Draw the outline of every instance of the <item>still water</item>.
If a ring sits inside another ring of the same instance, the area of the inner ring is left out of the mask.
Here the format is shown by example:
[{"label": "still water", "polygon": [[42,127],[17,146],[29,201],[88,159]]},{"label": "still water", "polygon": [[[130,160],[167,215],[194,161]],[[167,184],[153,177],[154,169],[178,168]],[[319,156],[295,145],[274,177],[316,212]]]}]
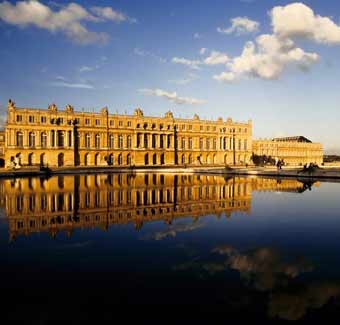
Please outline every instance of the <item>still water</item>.
[{"label": "still water", "polygon": [[28,178],[0,180],[0,261],[2,305],[6,321],[23,321],[27,324],[41,324],[72,319],[75,323],[93,322],[115,318],[117,312],[127,308],[131,311],[149,310],[152,315],[159,310],[171,310],[171,315],[183,310],[195,317],[201,312],[227,312],[226,321],[234,318],[265,322],[273,321],[285,323],[296,321],[309,323],[340,315],[340,183],[308,182],[290,179],[240,178],[226,178],[218,176],[158,174],[100,174],[95,175],[59,176],[48,178]]}]

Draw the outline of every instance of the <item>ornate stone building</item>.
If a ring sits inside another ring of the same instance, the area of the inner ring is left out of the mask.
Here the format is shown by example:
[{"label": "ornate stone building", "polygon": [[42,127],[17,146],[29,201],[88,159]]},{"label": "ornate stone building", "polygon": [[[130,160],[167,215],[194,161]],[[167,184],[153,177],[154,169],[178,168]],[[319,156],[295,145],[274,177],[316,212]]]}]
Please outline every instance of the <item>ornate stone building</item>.
[{"label": "ornate stone building", "polygon": [[[40,178],[20,178],[0,180],[0,191],[3,198],[0,202],[9,224],[9,230],[10,240],[14,240],[17,236],[40,232],[49,232],[53,238],[58,232],[67,232],[70,236],[74,230],[88,228],[100,228],[104,230],[116,224],[125,224],[132,223],[138,231],[145,223],[163,220],[166,224],[170,224],[177,219],[190,217],[195,221],[202,217],[209,215],[219,218],[224,217],[230,218],[234,213],[243,213],[248,215],[251,209],[251,199],[253,191],[277,191],[302,192],[308,188],[305,184],[295,180],[276,180],[272,179],[237,177],[228,179],[218,176],[155,174],[120,174],[74,175],[56,176],[48,179]],[[316,183],[309,186],[319,186]]]},{"label": "ornate stone building", "polygon": [[242,123],[235,122],[229,118],[225,121],[221,118],[216,121],[202,120],[196,115],[191,119],[174,118],[172,112],[167,112],[164,117],[146,117],[140,108],[136,109],[133,115],[127,115],[109,114],[108,109],[104,108],[99,112],[75,112],[72,106],[68,105],[63,110],[59,110],[54,104],[45,109],[25,108],[19,108],[10,100],[8,104],[8,112],[6,130],[6,146],[5,161],[7,166],[14,160],[19,161],[21,166],[47,165],[52,167],[71,166],[104,166],[179,165],[232,165],[250,163],[252,151],[252,122]]},{"label": "ornate stone building", "polygon": [[253,153],[260,156],[266,155],[276,159],[276,160],[280,159],[284,161],[287,165],[303,165],[307,163],[315,163],[319,165],[323,164],[323,146],[319,143],[313,143],[309,140],[302,136],[295,137],[289,137],[279,138],[260,140],[253,140],[252,145]]}]

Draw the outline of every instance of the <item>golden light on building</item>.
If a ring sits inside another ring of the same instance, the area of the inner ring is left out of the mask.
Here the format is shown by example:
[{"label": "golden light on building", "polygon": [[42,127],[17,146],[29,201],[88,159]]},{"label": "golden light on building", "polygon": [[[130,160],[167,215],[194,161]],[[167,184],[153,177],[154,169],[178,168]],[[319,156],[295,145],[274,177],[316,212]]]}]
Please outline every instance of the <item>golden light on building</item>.
[{"label": "golden light on building", "polygon": [[60,110],[54,105],[50,105],[47,109],[17,108],[13,101],[8,102],[8,115],[6,129],[6,146],[5,159],[7,165],[16,158],[24,166],[42,165],[57,166],[130,166],[153,165],[157,166],[166,165],[210,165],[243,164],[250,163],[252,148],[252,122],[242,123],[235,122],[230,118],[224,121],[221,117],[216,121],[201,120],[196,113],[192,119],[185,119],[175,118],[171,112],[167,112],[164,117],[146,117],[141,109],[137,108],[132,115],[109,114],[108,109],[104,108],[99,112],[75,112],[72,106],[67,105],[64,110]]}]

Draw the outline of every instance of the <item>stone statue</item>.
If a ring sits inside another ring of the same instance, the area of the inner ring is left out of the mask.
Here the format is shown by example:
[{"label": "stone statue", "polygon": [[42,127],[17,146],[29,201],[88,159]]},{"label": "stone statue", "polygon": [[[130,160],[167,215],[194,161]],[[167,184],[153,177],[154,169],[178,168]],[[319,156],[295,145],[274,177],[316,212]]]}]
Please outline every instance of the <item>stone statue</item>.
[{"label": "stone statue", "polygon": [[48,106],[48,110],[51,111],[52,111],[56,112],[57,110],[57,106],[55,104],[51,104]]},{"label": "stone statue", "polygon": [[74,111],[73,105],[72,107],[70,104],[67,104],[65,108],[65,111],[69,113],[73,113]]},{"label": "stone statue", "polygon": [[143,111],[142,112],[141,108],[136,108],[134,112],[134,115],[137,116],[144,116]]},{"label": "stone statue", "polygon": [[200,119],[198,115],[196,114],[194,114],[193,119],[195,120],[199,120]]},{"label": "stone statue", "polygon": [[105,107],[101,109],[101,114],[104,115],[108,115],[108,109],[109,108]]},{"label": "stone statue", "polygon": [[169,111],[165,113],[165,118],[173,118],[173,113],[170,111]]},{"label": "stone statue", "polygon": [[15,107],[15,102],[13,102],[10,98],[8,101],[8,109],[14,109]]}]

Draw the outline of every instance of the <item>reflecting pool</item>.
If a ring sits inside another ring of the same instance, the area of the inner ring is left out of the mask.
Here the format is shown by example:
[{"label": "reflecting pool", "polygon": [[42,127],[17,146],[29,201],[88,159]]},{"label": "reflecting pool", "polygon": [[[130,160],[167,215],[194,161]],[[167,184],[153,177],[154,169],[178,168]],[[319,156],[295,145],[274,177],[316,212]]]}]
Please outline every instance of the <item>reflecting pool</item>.
[{"label": "reflecting pool", "polygon": [[226,321],[233,319],[283,323],[293,321],[311,323],[340,316],[340,183],[282,179],[173,174],[98,174],[94,175],[67,175],[48,178],[21,178],[0,180],[0,237],[1,289],[6,320],[40,324],[71,319],[78,323],[115,319],[117,313],[125,309],[150,311],[171,310],[172,315],[184,311],[192,315],[191,319],[203,312],[226,312]]}]

